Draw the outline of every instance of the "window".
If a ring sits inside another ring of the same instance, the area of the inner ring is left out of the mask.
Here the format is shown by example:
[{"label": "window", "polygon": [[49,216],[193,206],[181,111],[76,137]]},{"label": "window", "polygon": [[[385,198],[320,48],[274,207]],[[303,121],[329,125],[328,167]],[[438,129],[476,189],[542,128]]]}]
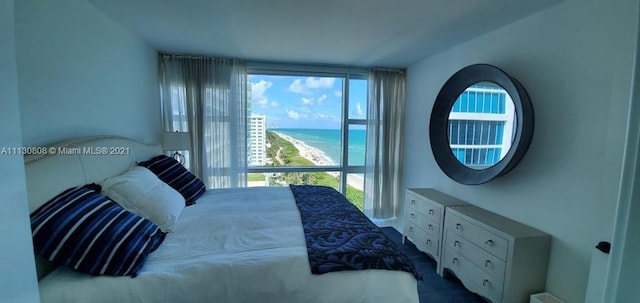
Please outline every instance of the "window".
[{"label": "window", "polygon": [[247,114],[248,186],[285,186],[289,184],[309,184],[329,186],[341,191],[351,202],[362,210],[364,197],[363,188],[366,130],[367,88],[366,72],[355,73],[348,71],[311,70],[307,67],[303,72],[294,68],[288,70],[269,68],[250,67],[248,71]]}]

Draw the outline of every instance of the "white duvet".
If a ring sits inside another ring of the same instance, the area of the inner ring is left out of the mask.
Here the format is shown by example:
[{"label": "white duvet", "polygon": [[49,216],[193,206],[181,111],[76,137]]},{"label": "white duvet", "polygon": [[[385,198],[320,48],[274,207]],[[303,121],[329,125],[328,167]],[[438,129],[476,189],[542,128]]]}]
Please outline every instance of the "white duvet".
[{"label": "white duvet", "polygon": [[185,208],[175,226],[175,231],[168,234],[160,247],[151,254],[136,278],[122,277],[91,276],[74,272],[65,268],[58,268],[39,282],[42,303],[138,302],[160,303],[189,302],[257,302],[261,303],[312,302],[350,303],[361,302],[373,302],[390,303],[418,302],[417,283],[412,274],[403,271],[373,270],[335,272],[319,275],[311,274],[300,216],[289,187],[272,188],[252,188],[208,190],[198,201],[196,205]]}]

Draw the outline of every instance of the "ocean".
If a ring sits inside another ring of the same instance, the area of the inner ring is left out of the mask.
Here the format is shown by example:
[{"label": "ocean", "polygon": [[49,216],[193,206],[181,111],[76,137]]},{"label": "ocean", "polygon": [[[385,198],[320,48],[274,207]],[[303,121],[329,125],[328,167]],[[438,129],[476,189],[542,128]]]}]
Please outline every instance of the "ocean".
[{"label": "ocean", "polygon": [[[341,150],[340,146],[341,138],[341,130],[337,129],[268,129],[268,130],[281,133],[289,136],[297,140],[303,141],[308,145],[321,151],[335,164],[340,163],[341,155]],[[349,165],[364,165],[365,156],[366,134],[366,130],[360,129],[351,129],[349,132],[349,149],[348,151]]]}]

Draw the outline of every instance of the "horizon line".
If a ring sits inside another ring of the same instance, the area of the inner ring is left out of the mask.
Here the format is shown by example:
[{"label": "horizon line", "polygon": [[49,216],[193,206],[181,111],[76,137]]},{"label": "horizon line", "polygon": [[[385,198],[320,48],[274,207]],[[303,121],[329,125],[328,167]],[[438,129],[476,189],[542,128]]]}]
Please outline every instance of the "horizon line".
[{"label": "horizon line", "polygon": [[[272,128],[266,128],[266,130],[270,130],[285,129],[301,129],[318,130],[341,130],[341,128],[314,128],[296,127],[274,127]],[[357,130],[366,130],[364,129],[351,129],[348,131]]]}]

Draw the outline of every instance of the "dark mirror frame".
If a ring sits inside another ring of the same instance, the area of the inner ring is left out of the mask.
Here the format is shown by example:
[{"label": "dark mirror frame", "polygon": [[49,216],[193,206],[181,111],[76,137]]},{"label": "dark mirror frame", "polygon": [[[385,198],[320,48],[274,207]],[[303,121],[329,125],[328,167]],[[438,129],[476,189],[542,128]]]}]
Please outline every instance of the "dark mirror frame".
[{"label": "dark mirror frame", "polygon": [[[497,177],[505,174],[518,164],[528,149],[533,135],[534,125],[534,111],[529,97],[523,86],[516,80],[497,67],[486,64],[474,64],[466,67],[458,71],[446,81],[436,98],[431,114],[429,131],[431,147],[436,161],[444,173],[456,182],[467,185],[476,185],[485,183]],[[515,133],[511,147],[505,156],[497,163],[490,167],[479,170],[470,168],[461,163],[453,154],[450,148],[448,136],[449,114],[456,100],[468,87],[479,82],[492,82],[502,87],[510,96],[514,104],[516,123]]]}]

